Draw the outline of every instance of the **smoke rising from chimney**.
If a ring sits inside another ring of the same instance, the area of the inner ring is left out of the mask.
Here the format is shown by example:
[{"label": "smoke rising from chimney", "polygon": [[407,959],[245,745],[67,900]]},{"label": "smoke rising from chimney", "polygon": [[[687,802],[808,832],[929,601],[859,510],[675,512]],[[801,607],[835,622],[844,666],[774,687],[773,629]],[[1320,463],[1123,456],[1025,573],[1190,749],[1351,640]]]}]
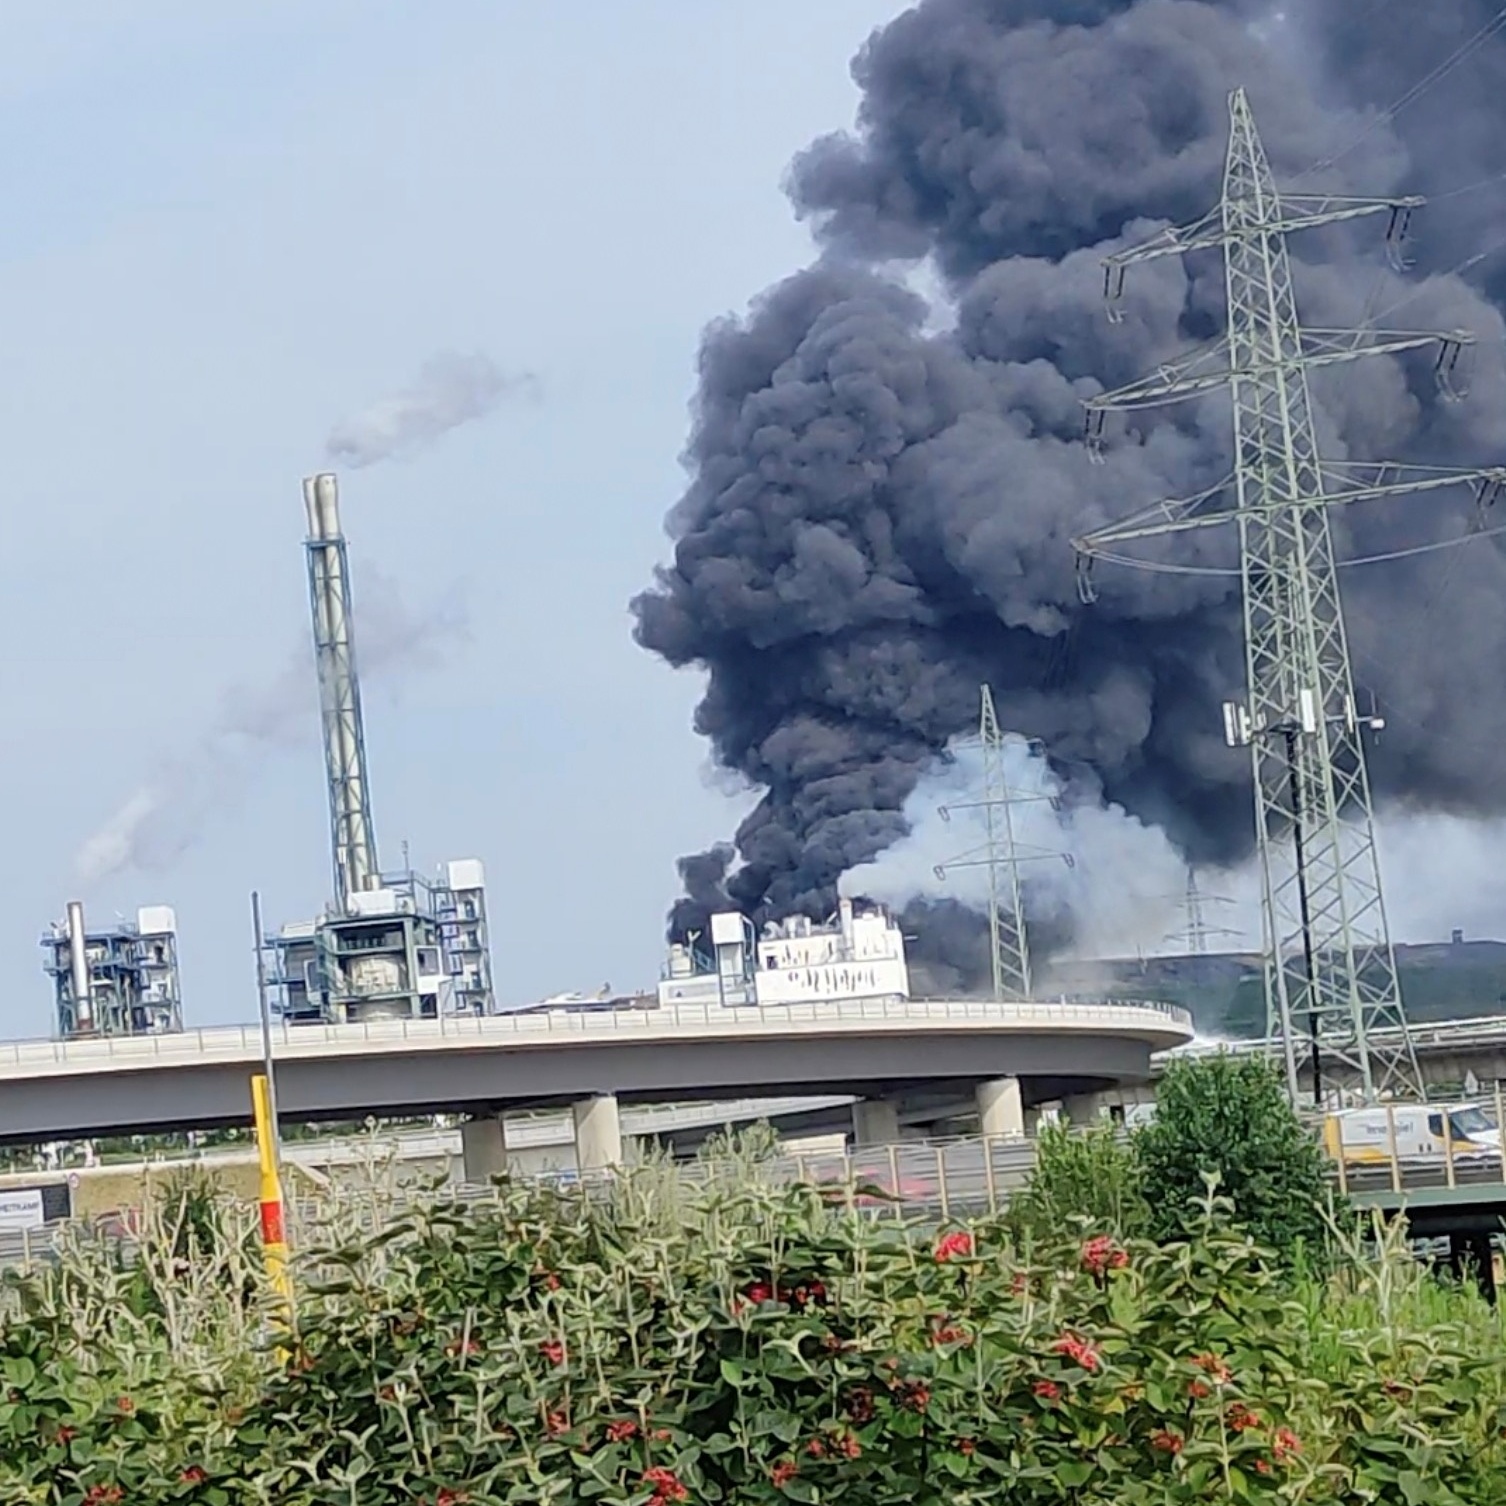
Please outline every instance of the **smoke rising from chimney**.
[{"label": "smoke rising from chimney", "polygon": [[[187,755],[164,761],[154,777],[135,791],[82,843],[73,863],[76,882],[93,886],[128,868],[147,873],[163,870],[194,844],[214,817],[235,805],[262,764],[275,753],[319,744],[319,711],[312,653],[305,647],[289,654],[282,672],[267,681],[231,687],[223,696],[217,717]],[[357,656],[363,687],[384,688],[394,696],[410,678],[435,668],[454,645],[468,637],[467,614],[453,592],[424,612],[414,613],[404,604],[396,582],[363,564],[357,608]]]},{"label": "smoke rising from chimney", "polygon": [[451,430],[488,414],[508,395],[537,396],[537,378],[530,373],[506,374],[486,355],[445,352],[425,363],[412,387],[377,402],[359,414],[336,425],[327,442],[326,451],[331,460],[357,469],[425,448]]},{"label": "smoke rising from chimney", "polygon": [[[1299,305],[1311,325],[1468,329],[1479,338],[1466,402],[1440,402],[1426,360],[1383,358],[1313,374],[1321,440],[1328,456],[1497,465],[1506,454],[1500,225],[1506,181],[1489,201],[1450,190],[1500,170],[1506,123],[1506,40],[1494,35],[1442,85],[1389,118],[1385,108],[1494,13],[1484,0],[1437,0],[1425,10],[1294,0],[1282,6],[1191,0],[923,0],[871,38],[853,67],[862,95],[857,130],[818,141],[793,164],[789,194],[821,244],[821,258],[705,333],[688,455],[689,486],[668,517],[674,557],[633,605],[641,645],[708,678],[695,721],[718,761],[762,794],[730,844],[686,861],[672,932],[728,901],[758,916],[830,912],[840,875],[873,860],[908,832],[907,801],[976,714],[978,684],[991,683],[1005,728],[1044,742],[1057,775],[1082,803],[1117,805],[1200,864],[1238,863],[1254,840],[1248,758],[1223,747],[1219,708],[1245,681],[1233,539],[1210,534],[1178,542],[1175,563],[1223,573],[1183,574],[1100,567],[1095,607],[1076,601],[1070,538],[1159,497],[1195,494],[1230,471],[1230,414],[1224,397],[1137,416],[1095,467],[1084,454],[1081,398],[1141,375],[1222,327],[1224,276],[1217,256],[1134,268],[1118,325],[1103,317],[1101,255],[1165,223],[1192,220],[1218,200],[1231,87],[1247,87],[1279,180],[1337,158],[1302,183],[1307,191],[1445,193],[1417,218],[1417,270],[1402,278],[1385,267],[1377,229],[1366,224],[1293,242]],[[1345,572],[1342,582],[1358,689],[1388,720],[1371,765],[1382,805],[1474,815],[1506,811],[1506,558],[1495,540]],[[1341,559],[1459,537],[1474,524],[1470,499],[1446,495],[1348,510],[1333,521]],[[900,279],[921,265],[936,279],[940,311]]]}]

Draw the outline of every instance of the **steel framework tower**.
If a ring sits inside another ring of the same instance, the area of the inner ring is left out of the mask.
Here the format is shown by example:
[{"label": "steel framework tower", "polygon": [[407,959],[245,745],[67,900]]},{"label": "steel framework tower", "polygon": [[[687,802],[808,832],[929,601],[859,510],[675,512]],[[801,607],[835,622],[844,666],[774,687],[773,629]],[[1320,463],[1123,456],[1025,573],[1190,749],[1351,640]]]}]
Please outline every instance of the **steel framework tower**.
[{"label": "steel framework tower", "polygon": [[322,474],[304,480],[303,489],[309,529],[306,547],[330,811],[335,900],[342,912],[348,910],[350,895],[375,887],[380,878],[371,812],[361,701],[354,652],[350,584],[346,544],[340,528],[336,477]]},{"label": "steel framework tower", "polygon": [[1235,937],[1238,933],[1227,927],[1220,926],[1209,920],[1206,907],[1210,904],[1226,905],[1232,902],[1223,896],[1203,894],[1197,880],[1196,869],[1189,864],[1182,907],[1185,928],[1168,938],[1182,941],[1188,955],[1200,956],[1208,954],[1210,938],[1219,937]]},{"label": "steel framework tower", "polygon": [[1226,274],[1227,332],[1147,379],[1089,401],[1089,449],[1101,444],[1103,416],[1230,387],[1233,401],[1235,470],[1232,477],[1196,497],[1163,502],[1076,542],[1084,599],[1091,599],[1090,563],[1129,541],[1235,522],[1239,535],[1248,699],[1225,707],[1226,740],[1250,748],[1256,789],[1269,1033],[1281,1055],[1294,1101],[1303,1067],[1313,1072],[1315,1100],[1331,1089],[1357,1091],[1366,1099],[1424,1095],[1421,1077],[1406,1026],[1382,895],[1361,729],[1381,725],[1357,708],[1336,581],[1328,508],[1472,482],[1481,501],[1501,488],[1503,472],[1322,460],[1317,451],[1307,374],[1310,369],[1369,355],[1438,347],[1434,371],[1444,391],[1468,335],[1410,331],[1313,329],[1299,326],[1286,238],[1299,230],[1381,213],[1389,215],[1388,248],[1398,245],[1417,200],[1278,195],[1244,91],[1230,95],[1230,130],[1221,203],[1193,225],[1169,231],[1107,260],[1105,289],[1112,306],[1129,264],[1198,250],[1223,249]]},{"label": "steel framework tower", "polygon": [[993,994],[996,1001],[1027,1001],[1033,994],[1020,869],[1024,863],[1057,857],[1070,867],[1072,856],[1018,845],[1013,814],[1017,805],[1046,801],[1055,806],[1055,797],[1017,790],[1009,782],[1004,762],[1005,738],[1000,731],[990,687],[981,687],[980,723],[975,745],[981,749],[983,777],[982,799],[938,808],[941,819],[949,821],[953,811],[982,810],[985,824],[985,843],[935,867],[936,878],[943,880],[952,868],[987,867],[989,890],[988,910]]}]

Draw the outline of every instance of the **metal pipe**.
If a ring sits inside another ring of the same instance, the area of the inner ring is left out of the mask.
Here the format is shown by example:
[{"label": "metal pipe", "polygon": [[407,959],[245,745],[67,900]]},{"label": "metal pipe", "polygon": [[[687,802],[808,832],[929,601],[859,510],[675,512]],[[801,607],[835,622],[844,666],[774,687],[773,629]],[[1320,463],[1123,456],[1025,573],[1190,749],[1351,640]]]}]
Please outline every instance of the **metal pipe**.
[{"label": "metal pipe", "polygon": [[83,905],[77,900],[68,902],[67,911],[70,957],[76,1028],[83,1032],[92,1028],[92,1006]]},{"label": "metal pipe", "polygon": [[251,906],[255,947],[256,978],[261,1028],[264,1074],[266,1079],[269,1111],[269,1128],[274,1166],[281,1167],[280,1123],[278,1115],[268,984],[265,961],[265,939],[263,929],[259,890],[251,893]]}]

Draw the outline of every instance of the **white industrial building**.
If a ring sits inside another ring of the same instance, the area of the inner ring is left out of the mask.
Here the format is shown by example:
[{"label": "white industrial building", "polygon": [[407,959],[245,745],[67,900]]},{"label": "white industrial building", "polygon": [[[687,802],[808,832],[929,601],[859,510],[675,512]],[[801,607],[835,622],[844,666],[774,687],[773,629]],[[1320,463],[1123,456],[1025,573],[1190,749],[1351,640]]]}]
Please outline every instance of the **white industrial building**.
[{"label": "white industrial building", "polygon": [[741,914],[726,911],[710,917],[707,937],[697,934],[671,947],[658,994],[660,1004],[779,1005],[829,1001],[843,998],[908,999],[909,983],[902,932],[889,914],[879,905],[858,905],[844,897],[836,915],[821,925],[802,915],[767,924],[757,938],[752,924]]}]

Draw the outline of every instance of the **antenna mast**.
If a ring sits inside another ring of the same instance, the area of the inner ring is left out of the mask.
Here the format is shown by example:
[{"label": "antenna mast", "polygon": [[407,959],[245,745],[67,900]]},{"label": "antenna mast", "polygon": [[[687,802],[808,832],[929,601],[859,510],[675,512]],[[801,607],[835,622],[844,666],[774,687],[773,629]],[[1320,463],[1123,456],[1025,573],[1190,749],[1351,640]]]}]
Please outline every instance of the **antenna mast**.
[{"label": "antenna mast", "polygon": [[[1301,1069],[1311,1068],[1318,1102],[1330,1088],[1357,1090],[1367,1102],[1395,1096],[1423,1098],[1423,1083],[1406,1024],[1383,902],[1361,729],[1381,724],[1357,709],[1335,572],[1329,508],[1473,482],[1482,507],[1500,491],[1506,471],[1322,461],[1317,449],[1307,375],[1310,369],[1370,355],[1436,348],[1435,375],[1446,396],[1467,333],[1302,328],[1298,322],[1286,238],[1295,231],[1378,214],[1388,215],[1387,245],[1394,262],[1412,210],[1421,200],[1278,195],[1243,89],[1229,96],[1230,131],[1221,204],[1191,226],[1166,231],[1106,262],[1106,294],[1116,300],[1129,264],[1208,248],[1224,251],[1228,316],[1227,334],[1162,367],[1155,376],[1088,402],[1089,453],[1101,449],[1104,414],[1207,393],[1227,383],[1233,398],[1235,475],[1199,496],[1161,503],[1075,542],[1083,599],[1091,600],[1091,561],[1130,541],[1236,522],[1240,540],[1248,699],[1225,706],[1226,739],[1251,751],[1256,792],[1269,1030],[1296,1102]],[[1232,485],[1235,507],[1215,506]]]},{"label": "antenna mast", "polygon": [[1017,790],[1010,785],[1005,768],[1005,738],[1000,731],[990,687],[981,687],[980,723],[975,745],[981,749],[983,770],[982,799],[938,808],[942,820],[949,821],[954,810],[982,810],[986,836],[983,845],[935,867],[936,878],[944,880],[950,869],[982,866],[988,869],[989,896],[988,909],[993,994],[996,1001],[1025,1001],[1032,997],[1031,969],[1020,872],[1021,864],[1055,857],[1072,867],[1072,856],[1021,846],[1016,840],[1013,812],[1016,806],[1046,801],[1056,808],[1056,797]]},{"label": "antenna mast", "polygon": [[353,641],[353,619],[346,543],[340,528],[336,477],[326,473],[305,479],[302,485],[309,527],[306,549],[330,812],[332,857],[336,904],[346,913],[351,895],[376,886],[379,872],[369,796],[363,720]]}]

